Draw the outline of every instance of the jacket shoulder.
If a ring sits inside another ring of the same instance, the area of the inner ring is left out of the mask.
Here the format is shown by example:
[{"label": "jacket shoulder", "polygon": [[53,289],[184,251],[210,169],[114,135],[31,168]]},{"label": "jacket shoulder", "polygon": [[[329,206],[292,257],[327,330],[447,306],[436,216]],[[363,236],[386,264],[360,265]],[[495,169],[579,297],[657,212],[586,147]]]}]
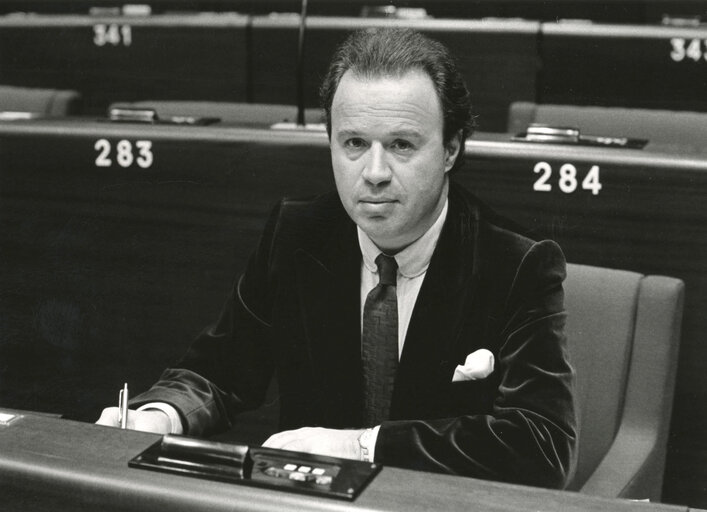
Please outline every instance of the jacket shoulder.
[{"label": "jacket shoulder", "polygon": [[469,223],[469,227],[478,238],[478,242],[489,248],[498,247],[505,252],[511,251],[523,254],[531,247],[536,240],[532,233],[518,222],[500,214],[476,196],[463,187],[454,183],[450,189],[450,195],[451,203],[460,213],[462,219],[467,218]]},{"label": "jacket shoulder", "polygon": [[296,198],[288,197],[281,200],[272,212],[266,231],[272,243],[273,250],[277,253],[271,256],[280,256],[291,255],[300,249],[310,252],[316,252],[334,236],[353,223],[348,216],[336,192],[331,192],[323,195]]},{"label": "jacket shoulder", "polygon": [[463,187],[456,186],[452,188],[455,201],[470,220],[471,230],[475,239],[476,248],[475,252],[477,269],[482,276],[493,276],[498,279],[505,274],[508,280],[512,280],[521,265],[527,265],[558,269],[560,273],[564,274],[565,259],[562,250],[554,240],[540,239],[535,234],[516,221],[501,215]]}]

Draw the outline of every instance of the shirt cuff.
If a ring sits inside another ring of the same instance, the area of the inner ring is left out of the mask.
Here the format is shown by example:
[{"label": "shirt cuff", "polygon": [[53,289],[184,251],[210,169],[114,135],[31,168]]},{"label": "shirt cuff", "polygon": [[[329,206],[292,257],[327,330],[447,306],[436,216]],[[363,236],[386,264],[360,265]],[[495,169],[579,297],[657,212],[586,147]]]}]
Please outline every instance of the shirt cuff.
[{"label": "shirt cuff", "polygon": [[160,402],[152,402],[143,405],[137,409],[137,411],[150,410],[157,410],[161,411],[167,415],[169,419],[171,427],[170,434],[182,434],[184,430],[178,413],[174,407],[166,403]]},{"label": "shirt cuff", "polygon": [[375,457],[375,447],[377,440],[380,424],[378,426],[366,429],[365,429],[363,433],[359,435],[358,440],[360,451],[359,457],[361,461],[373,462]]},{"label": "shirt cuff", "polygon": [[375,461],[375,449],[377,441],[378,434],[381,427],[382,426],[378,425],[372,428],[371,441],[370,453],[371,455],[371,461]]}]

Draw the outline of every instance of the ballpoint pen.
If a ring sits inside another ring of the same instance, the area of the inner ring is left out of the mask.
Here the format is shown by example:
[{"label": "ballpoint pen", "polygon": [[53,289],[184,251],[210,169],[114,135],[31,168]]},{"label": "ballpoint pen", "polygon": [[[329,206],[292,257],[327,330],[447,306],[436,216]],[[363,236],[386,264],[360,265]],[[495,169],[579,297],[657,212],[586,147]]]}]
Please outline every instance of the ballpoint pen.
[{"label": "ballpoint pen", "polygon": [[120,428],[125,429],[127,428],[128,404],[128,385],[129,384],[125,383],[123,389],[120,390],[119,395],[119,420]]}]

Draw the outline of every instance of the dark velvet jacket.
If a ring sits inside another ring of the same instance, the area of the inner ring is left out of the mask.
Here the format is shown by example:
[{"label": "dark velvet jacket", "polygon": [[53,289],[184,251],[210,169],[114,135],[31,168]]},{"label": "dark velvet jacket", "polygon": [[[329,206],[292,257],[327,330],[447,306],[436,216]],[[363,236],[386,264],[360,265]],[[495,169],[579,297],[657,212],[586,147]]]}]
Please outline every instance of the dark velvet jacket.
[{"label": "dark velvet jacket", "polygon": [[[382,464],[540,486],[563,487],[573,470],[576,434],[572,368],[569,363],[564,334],[563,281],[565,274],[565,258],[554,241],[535,242],[519,234],[470,194],[452,183],[450,187],[448,216],[416,302],[398,368],[389,420],[381,425],[374,458]],[[153,388],[139,397],[138,403],[162,400],[178,409],[188,435],[205,435],[229,428],[239,411],[259,407],[274,371],[278,377],[281,429],[315,426],[334,428],[362,428],[362,375],[360,355],[360,254],[355,225],[346,214],[335,192],[306,201],[283,200],[270,216],[259,245],[215,325],[201,333],[177,367],[168,369]],[[452,382],[454,368],[480,347],[492,351],[496,361],[495,371],[483,380]]]}]

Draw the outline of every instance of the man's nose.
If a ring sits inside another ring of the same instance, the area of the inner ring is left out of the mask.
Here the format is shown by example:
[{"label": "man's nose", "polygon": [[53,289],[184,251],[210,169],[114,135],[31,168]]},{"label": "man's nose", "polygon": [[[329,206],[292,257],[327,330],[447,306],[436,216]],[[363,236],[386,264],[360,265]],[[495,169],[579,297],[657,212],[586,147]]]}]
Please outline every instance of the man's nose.
[{"label": "man's nose", "polygon": [[363,172],[363,176],[366,181],[374,185],[379,185],[390,181],[392,174],[387,162],[385,149],[380,143],[373,143],[368,153],[368,157]]}]

